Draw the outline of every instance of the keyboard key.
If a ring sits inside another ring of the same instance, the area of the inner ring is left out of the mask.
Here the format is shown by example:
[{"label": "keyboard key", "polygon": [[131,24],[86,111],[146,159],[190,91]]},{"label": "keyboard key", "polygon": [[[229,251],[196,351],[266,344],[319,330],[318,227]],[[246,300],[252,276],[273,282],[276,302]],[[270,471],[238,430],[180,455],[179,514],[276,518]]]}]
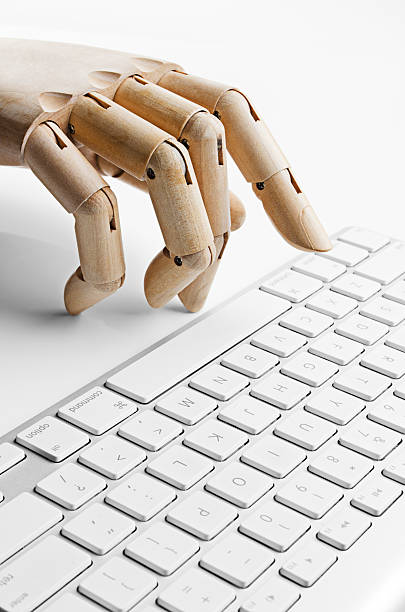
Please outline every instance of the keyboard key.
[{"label": "keyboard key", "polygon": [[375,460],[380,460],[385,458],[401,441],[401,436],[394,432],[371,422],[365,419],[349,429],[342,430],[339,440],[340,444],[369,457]]},{"label": "keyboard key", "polygon": [[388,333],[388,328],[383,324],[367,318],[359,314],[356,314],[337,325],[335,330],[337,334],[341,335],[368,346],[373,344]]},{"label": "keyboard key", "polygon": [[90,442],[89,437],[84,433],[54,417],[49,416],[45,417],[18,434],[16,438],[16,442],[33,451],[54,462],[58,462],[62,461],[83,447]]},{"label": "keyboard key", "polygon": [[280,319],[280,325],[294,331],[302,334],[305,336],[313,338],[319,335],[333,324],[333,319],[325,315],[316,312],[304,307],[299,307]]},{"label": "keyboard key", "polygon": [[230,464],[224,469],[208,480],[205,486],[206,490],[242,508],[247,508],[251,506],[255,503],[273,487],[273,483],[269,477],[254,469],[243,464],[238,461]]},{"label": "keyboard key", "polygon": [[357,490],[356,495],[351,501],[351,504],[363,511],[374,516],[381,516],[402,494],[402,490],[398,486],[382,476],[377,476],[372,481],[368,480],[362,487]]},{"label": "keyboard key", "polygon": [[284,563],[280,569],[280,573],[285,577],[304,587],[310,587],[337,561],[337,557],[335,553],[315,542],[308,544],[298,552],[297,552]]},{"label": "keyboard key", "polygon": [[239,612],[287,612],[300,599],[300,593],[283,580],[278,577],[272,577],[266,581],[265,586],[263,586],[257,591],[246,601],[242,605]]},{"label": "keyboard key", "polygon": [[293,378],[299,381],[314,387],[319,387],[330,378],[339,371],[337,367],[329,362],[316,356],[312,356],[309,352],[301,352],[299,355],[287,362],[287,364],[282,366],[280,370],[282,374]]},{"label": "keyboard key", "polygon": [[359,513],[350,509],[346,509],[336,515],[323,525],[316,535],[319,539],[339,550],[348,550],[371,526],[371,521]]},{"label": "keyboard key", "polygon": [[136,404],[130,400],[101,387],[95,387],[58,410],[58,416],[71,423],[87,431],[92,434],[101,435],[137,411]]},{"label": "keyboard key", "polygon": [[10,443],[2,443],[0,446],[0,474],[2,474],[20,462],[25,459],[26,456],[23,450]]},{"label": "keyboard key", "polygon": [[274,561],[274,556],[264,547],[236,533],[229,535],[219,543],[203,555],[200,561],[200,565],[205,569],[241,588],[246,588],[256,580]]},{"label": "keyboard key", "polygon": [[366,301],[380,290],[381,286],[380,284],[374,281],[363,278],[353,274],[346,274],[334,282],[331,286],[331,290],[361,302]]},{"label": "keyboard key", "polygon": [[226,585],[221,581],[216,579],[200,569],[193,568],[182,574],[182,575],[177,581],[173,582],[162,592],[158,596],[157,602],[161,607],[170,612],[207,612],[207,601],[210,605],[209,612],[222,612],[235,600],[235,591]]},{"label": "keyboard key", "polygon": [[305,410],[339,425],[345,425],[350,421],[365,408],[365,402],[332,387],[329,387],[318,394],[309,398],[304,408]]},{"label": "keyboard key", "polygon": [[358,246],[370,252],[375,252],[387,245],[391,241],[386,236],[369,230],[357,227],[354,227],[347,230],[342,234],[338,236],[338,240],[341,241]]},{"label": "keyboard key", "polygon": [[0,609],[4,612],[13,612],[18,608],[19,612],[31,612],[59,591],[91,565],[91,557],[86,553],[67,543],[55,536],[49,536],[4,567],[0,574],[0,582],[2,586],[0,593]]},{"label": "keyboard key", "polygon": [[185,445],[194,449],[218,461],[223,461],[228,458],[248,442],[248,436],[234,428],[216,419],[205,422],[186,436],[183,441]]},{"label": "keyboard key", "polygon": [[401,352],[381,344],[378,347],[364,355],[360,361],[361,365],[365,367],[395,379],[402,377],[405,373],[405,355]]},{"label": "keyboard key", "polygon": [[[263,291],[253,289],[234,300],[197,324],[190,327],[109,378],[105,385],[144,404],[148,403],[200,368],[243,340],[290,308],[290,302],[271,295]],[[167,359],[170,355],[175,358]]]},{"label": "keyboard key", "polygon": [[402,322],[405,318],[405,306],[392,301],[388,300],[383,297],[379,297],[367,304],[360,309],[360,314],[390,326],[395,326]]},{"label": "keyboard key", "polygon": [[240,345],[230,353],[226,354],[221,361],[222,365],[238,372],[252,378],[258,378],[276,366],[280,361],[270,353],[255,347],[249,344]]},{"label": "keyboard key", "polygon": [[355,269],[354,273],[374,281],[378,282],[383,285],[387,285],[396,279],[405,272],[405,262],[404,258],[405,244],[401,243],[398,243],[386,249],[380,253],[362,263]]},{"label": "keyboard key", "polygon": [[249,379],[220,365],[212,365],[192,377],[189,383],[190,386],[211,396],[217,399],[224,401],[229,399],[246,387],[249,383]]},{"label": "keyboard key", "polygon": [[310,388],[302,383],[295,381],[290,378],[278,373],[274,373],[269,375],[262,381],[254,386],[251,390],[250,394],[255,397],[271,404],[281,409],[286,410],[290,409],[302,400],[310,393]]},{"label": "keyboard key", "polygon": [[388,299],[399,303],[405,305],[405,283],[402,279],[402,281],[398,282],[390,287],[389,287],[383,291],[383,296]]},{"label": "keyboard key", "polygon": [[393,394],[403,399],[405,399],[405,384],[403,380],[401,383],[397,383]]},{"label": "keyboard key", "polygon": [[304,472],[294,480],[291,481],[282,488],[278,490],[275,496],[275,500],[314,519],[318,519],[325,515],[342,497],[341,491],[334,485],[328,483],[315,476],[308,474]]},{"label": "keyboard key", "polygon": [[91,603],[85,600],[81,597],[79,597],[71,593],[66,593],[52,604],[46,608],[47,612],[96,612],[100,610]]},{"label": "keyboard key", "polygon": [[108,492],[105,502],[133,517],[141,521],[147,521],[176,499],[176,494],[170,487],[143,473],[140,472],[133,475],[122,484]]},{"label": "keyboard key", "polygon": [[270,352],[280,357],[288,357],[291,355],[307,343],[304,337],[301,335],[286,329],[284,329],[278,325],[269,325],[253,336],[250,341],[253,345]]},{"label": "keyboard key", "polygon": [[391,462],[382,471],[383,475],[403,485],[405,484],[405,454],[403,450],[395,452],[390,458]]},{"label": "keyboard key", "polygon": [[336,444],[328,448],[323,455],[318,455],[312,460],[308,466],[309,471],[336,484],[345,488],[352,488],[356,485],[373,469],[373,465],[371,461],[360,456],[349,450],[343,448]]},{"label": "keyboard key", "polygon": [[151,569],[160,575],[167,576],[173,573],[195,554],[199,551],[199,546],[196,540],[190,536],[167,524],[159,522],[149,528],[127,545],[125,550],[125,554],[132,559]]},{"label": "keyboard key", "polygon": [[336,427],[330,423],[324,420],[312,415],[307,412],[301,410],[280,421],[276,426],[274,430],[275,435],[304,448],[311,451],[317,449],[336,433]]},{"label": "keyboard key", "polygon": [[394,333],[390,333],[385,340],[384,344],[400,351],[405,352],[405,328],[399,330]]},{"label": "keyboard key", "polygon": [[349,267],[353,267],[368,257],[368,251],[359,247],[338,241],[333,243],[333,247],[329,252],[317,253],[317,255],[337,262]]},{"label": "keyboard key", "polygon": [[240,525],[239,530],[244,534],[279,552],[284,552],[309,530],[310,526],[310,522],[302,516],[282,506],[271,500],[262,505],[247,517],[243,519]]},{"label": "keyboard key", "polygon": [[148,473],[172,485],[181,490],[185,490],[190,488],[210,472],[214,467],[211,461],[195,452],[180,445],[175,445],[149,463],[146,469]]},{"label": "keyboard key", "polygon": [[308,297],[323,287],[322,281],[307,276],[291,270],[287,270],[280,273],[266,281],[260,287],[261,290],[267,292],[295,303],[301,302]]},{"label": "keyboard key", "polygon": [[250,434],[256,435],[261,432],[281,416],[278,410],[261,401],[256,399],[249,395],[244,395],[234,401],[219,412],[218,418]]},{"label": "keyboard key", "polygon": [[212,398],[202,394],[188,387],[181,387],[176,389],[167,396],[158,400],[155,410],[187,425],[193,425],[202,419],[217,408],[217,402]]},{"label": "keyboard key", "polygon": [[6,560],[64,519],[61,511],[50,504],[29,493],[22,493],[7,503],[1,506],[0,511],[0,564]]},{"label": "keyboard key", "polygon": [[338,336],[334,331],[323,336],[311,345],[308,350],[311,353],[340,365],[346,365],[352,361],[364,351],[364,347],[360,344],[343,336]]},{"label": "keyboard key", "polygon": [[358,304],[355,300],[346,296],[339,294],[328,289],[319,293],[308,300],[306,307],[336,319],[340,319],[348,314],[356,308]]},{"label": "keyboard key", "polygon": [[102,606],[112,612],[120,611],[125,612],[129,610],[157,587],[157,580],[149,572],[122,558],[116,557],[110,559],[93,573],[83,579],[78,588],[79,592]]},{"label": "keyboard key", "polygon": [[74,510],[80,507],[107,487],[105,480],[73,463],[65,465],[58,470],[50,474],[38,483],[35,488],[36,492],[51,500],[67,509]]},{"label": "keyboard key", "polygon": [[379,374],[360,366],[355,366],[349,370],[342,373],[336,377],[333,383],[334,387],[367,401],[373,401],[392,385],[390,380]]},{"label": "keyboard key", "polygon": [[300,449],[293,446],[292,445],[277,438],[273,434],[263,438],[254,445],[249,445],[243,452],[240,459],[245,463],[270,475],[276,478],[283,478],[299,465],[306,459],[306,454]]},{"label": "keyboard key", "polygon": [[174,439],[183,433],[183,428],[177,423],[159,414],[152,410],[145,410],[134,418],[128,421],[119,429],[118,434],[134,443],[139,445],[151,451],[157,451]]},{"label": "keyboard key", "polygon": [[134,521],[100,503],[95,503],[84,510],[77,516],[63,525],[61,532],[62,535],[70,539],[98,555],[103,555],[108,552],[133,532],[136,528]]},{"label": "keyboard key", "polygon": [[203,491],[198,491],[183,499],[183,501],[169,511],[166,518],[167,521],[199,538],[203,540],[210,540],[216,536],[232,522],[236,519],[238,515],[235,509],[229,504]]},{"label": "keyboard key", "polygon": [[318,257],[315,255],[307,255],[292,265],[292,270],[305,274],[325,282],[330,282],[346,272],[346,266],[339,263]]},{"label": "keyboard key", "polygon": [[119,479],[145,460],[147,456],[144,451],[131,444],[120,439],[116,436],[111,435],[105,437],[99,442],[83,452],[78,459],[81,463],[94,470],[111,479]]}]

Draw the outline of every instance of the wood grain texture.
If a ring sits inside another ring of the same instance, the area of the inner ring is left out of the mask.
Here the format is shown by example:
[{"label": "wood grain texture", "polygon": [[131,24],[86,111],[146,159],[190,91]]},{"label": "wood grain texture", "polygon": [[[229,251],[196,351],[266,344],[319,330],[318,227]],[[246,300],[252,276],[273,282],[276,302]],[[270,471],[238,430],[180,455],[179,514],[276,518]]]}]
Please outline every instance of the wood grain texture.
[{"label": "wood grain texture", "polygon": [[50,122],[39,125],[30,135],[25,150],[25,162],[37,177],[64,208],[68,213],[74,213],[91,195],[108,185],[100,175],[85,158],[56,124]]},{"label": "wood grain texture", "polygon": [[274,175],[264,183],[264,188],[260,190],[254,184],[253,189],[257,196],[262,202],[264,209],[276,228],[286,241],[296,248],[307,251],[328,251],[332,246],[329,239],[305,195],[299,191],[288,170],[284,170]]},{"label": "wood grain texture", "polygon": [[217,272],[227,239],[227,235],[223,235],[214,238],[215,252],[214,258],[210,265],[197,276],[191,283],[184,287],[184,289],[178,293],[179,298],[187,310],[191,312],[198,312],[204,305]]},{"label": "wood grain texture", "polygon": [[139,179],[144,177],[148,163],[156,148],[166,140],[170,139],[170,135],[153,125],[120,106],[108,98],[99,94],[90,94],[78,98],[72,110],[70,117],[70,123],[74,130],[75,139],[117,166]]},{"label": "wood grain texture", "polygon": [[75,214],[75,228],[82,273],[85,280],[92,284],[103,284],[112,282],[122,278],[125,273],[124,259],[121,236],[121,231],[117,204],[115,196],[111,189],[107,187],[93,194],[78,210]]},{"label": "wood grain texture", "polygon": [[72,315],[77,315],[104,299],[108,297],[113,293],[119,289],[123,282],[124,278],[114,282],[97,286],[89,283],[84,280],[80,266],[71,276],[66,283],[64,293],[64,301],[67,312]]},{"label": "wood grain texture", "polygon": [[212,246],[194,254],[183,257],[181,266],[177,266],[166,249],[157,254],[150,264],[145,274],[144,283],[144,292],[149,305],[155,308],[160,308],[178,294],[206,269],[210,266],[213,258],[214,247]]},{"label": "wood grain texture", "polygon": [[149,192],[164,239],[166,247],[173,256],[181,256],[194,254],[202,251],[213,242],[213,236],[197,182],[187,150],[178,143],[173,144],[166,142],[157,148],[150,160],[148,167],[153,173],[147,173],[146,180]]},{"label": "wood grain texture", "polygon": [[178,139],[179,139],[185,126],[196,113],[203,112],[208,112],[203,107],[181,97],[170,91],[137,76],[126,79],[119,87],[115,93],[114,100],[116,103],[129,110]]},{"label": "wood grain texture", "polygon": [[174,69],[175,70],[165,72],[157,82],[160,86],[169,90],[208,109],[210,113],[214,113],[217,105],[218,101],[225,92],[232,88],[227,85],[193,75]]}]

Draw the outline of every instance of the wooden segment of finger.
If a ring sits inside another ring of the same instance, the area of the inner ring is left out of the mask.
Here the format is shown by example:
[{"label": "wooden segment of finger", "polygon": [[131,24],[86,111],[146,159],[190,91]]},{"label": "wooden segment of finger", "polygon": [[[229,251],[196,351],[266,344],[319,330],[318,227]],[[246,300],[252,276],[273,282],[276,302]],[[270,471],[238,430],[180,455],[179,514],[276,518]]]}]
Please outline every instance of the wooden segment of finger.
[{"label": "wooden segment of finger", "polygon": [[65,307],[69,314],[73,315],[77,315],[104,299],[116,291],[122,285],[123,279],[118,280],[110,283],[99,285],[92,285],[84,280],[80,266],[68,280],[65,287],[64,296]]},{"label": "wooden segment of finger", "polygon": [[93,93],[78,98],[73,108],[70,118],[71,130],[77,140],[120,168],[139,179],[143,179],[148,163],[156,148],[170,137],[169,135],[147,121],[127,110],[101,94]]},{"label": "wooden segment of finger", "polygon": [[204,206],[189,155],[186,149],[180,143],[167,141],[157,147],[150,160],[145,180],[146,180],[150,195],[167,248],[172,256],[179,256],[190,255],[202,251],[213,242],[212,232]]},{"label": "wooden segment of finger", "polygon": [[219,265],[227,240],[227,235],[216,237],[214,241],[216,252],[213,262],[179,293],[179,298],[185,307],[191,312],[197,312],[203,307],[208,295],[218,269]]},{"label": "wooden segment of finger", "polygon": [[196,253],[181,258],[181,265],[175,264],[167,249],[163,249],[151,262],[146,272],[144,282],[144,289],[146,298],[151,307],[158,308],[164,305],[183,290],[188,285],[204,270],[211,264],[213,256],[213,246]]},{"label": "wooden segment of finger", "polygon": [[178,139],[179,139],[184,127],[192,116],[199,112],[207,112],[205,108],[181,97],[161,87],[146,80],[136,75],[125,80],[120,86],[115,94],[114,101],[118,104],[153,124]]},{"label": "wooden segment of finger", "polygon": [[163,75],[158,82],[158,85],[171,91],[182,97],[201,105],[210,111],[210,113],[214,113],[218,101],[223,94],[231,88],[227,85],[185,73],[177,70],[172,70]]},{"label": "wooden segment of finger", "polygon": [[73,213],[93,194],[107,185],[99,174],[83,156],[59,127],[55,124],[50,122],[39,125],[31,134],[27,142],[25,150],[25,162],[44,185],[69,213]]},{"label": "wooden segment of finger", "polygon": [[246,210],[243,203],[236,194],[230,191],[230,203],[231,225],[231,231],[233,232],[237,230],[244,224],[246,216]]},{"label": "wooden segment of finger", "polygon": [[225,131],[220,121],[210,113],[203,112],[195,114],[188,122],[181,135],[181,141],[186,143],[210,223],[214,236],[220,236],[230,231],[230,209],[225,142]]},{"label": "wooden segment of finger", "polygon": [[82,274],[85,280],[94,285],[109,283],[119,280],[124,276],[125,272],[124,258],[122,245],[120,224],[117,204],[115,196],[110,188],[106,187],[92,195],[78,210],[75,214],[75,229],[81,265]]},{"label": "wooden segment of finger", "polygon": [[264,181],[283,169],[288,168],[289,164],[266,125],[258,116],[244,95],[235,90],[229,90],[222,95],[217,104],[216,109],[225,128],[227,139],[227,147],[232,157],[246,180],[251,183]]},{"label": "wooden segment of finger", "polygon": [[266,181],[260,189],[255,185],[253,189],[258,198],[262,201],[263,207],[276,228],[288,243],[299,249],[307,251],[328,251],[332,246],[312,207],[304,194],[300,192],[287,169],[276,174]]}]

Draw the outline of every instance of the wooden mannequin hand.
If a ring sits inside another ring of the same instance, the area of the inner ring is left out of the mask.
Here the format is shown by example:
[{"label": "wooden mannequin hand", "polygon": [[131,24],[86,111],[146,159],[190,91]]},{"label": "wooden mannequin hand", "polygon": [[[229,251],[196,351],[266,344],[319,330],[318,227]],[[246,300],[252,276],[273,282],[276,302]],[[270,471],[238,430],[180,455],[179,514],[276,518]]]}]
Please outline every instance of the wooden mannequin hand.
[{"label": "wooden mannequin hand", "polygon": [[120,52],[67,44],[7,39],[0,39],[0,165],[28,166],[69,213],[74,214],[80,266],[66,283],[65,302],[68,313],[78,314],[118,289],[123,283],[125,271],[117,204],[114,195],[100,174],[116,177],[148,190],[162,231],[165,247],[152,261],[145,275],[145,293],[150,306],[161,307],[177,294],[190,311],[200,310],[206,298],[231,230],[240,227],[244,219],[244,206],[228,189],[226,164],[225,135],[229,152],[263,204],[268,215],[285,239],[299,249],[325,251],[332,247],[311,206],[298,186],[286,159],[245,95],[234,88],[187,74],[175,64]]}]

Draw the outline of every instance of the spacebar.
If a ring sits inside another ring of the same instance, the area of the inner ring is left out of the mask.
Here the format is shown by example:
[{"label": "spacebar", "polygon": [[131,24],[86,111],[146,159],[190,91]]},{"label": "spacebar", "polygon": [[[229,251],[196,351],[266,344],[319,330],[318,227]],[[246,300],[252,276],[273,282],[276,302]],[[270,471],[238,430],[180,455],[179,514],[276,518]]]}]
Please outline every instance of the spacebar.
[{"label": "spacebar", "polygon": [[87,554],[67,543],[55,536],[50,536],[4,567],[0,573],[0,611],[5,612],[30,612],[35,609],[75,578],[91,565],[91,557]]},{"label": "spacebar", "polygon": [[291,307],[290,302],[256,289],[239,297],[204,319],[187,329],[109,378],[105,385],[141,403],[149,402],[228,349],[280,315]]}]

